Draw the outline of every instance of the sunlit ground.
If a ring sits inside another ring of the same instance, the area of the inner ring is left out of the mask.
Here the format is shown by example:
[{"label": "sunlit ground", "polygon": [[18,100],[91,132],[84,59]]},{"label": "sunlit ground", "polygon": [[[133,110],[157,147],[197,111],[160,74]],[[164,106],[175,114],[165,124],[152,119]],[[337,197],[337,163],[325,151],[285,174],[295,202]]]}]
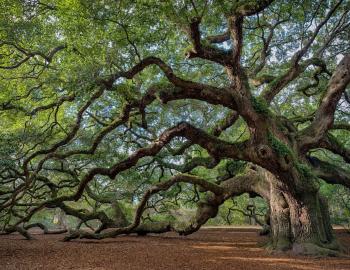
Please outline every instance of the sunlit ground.
[{"label": "sunlit ground", "polygon": [[[300,269],[304,270],[319,269],[338,269],[346,270],[350,269],[350,257],[328,258],[322,258],[298,257],[287,254],[282,255],[270,254],[261,247],[267,238],[258,236],[257,229],[233,228],[210,229],[206,228],[192,235],[185,237],[181,237],[172,233],[161,235],[145,236],[141,237],[135,236],[123,236],[113,239],[106,239],[102,241],[88,240],[80,240],[67,243],[60,241],[63,235],[52,235],[48,236],[36,235],[37,240],[29,241],[24,239],[19,235],[0,236],[0,247],[1,269],[82,269],[86,270],[119,269],[231,269],[243,270],[288,269]],[[350,235],[337,230],[337,234],[340,241],[347,249],[347,253],[350,254]]]}]

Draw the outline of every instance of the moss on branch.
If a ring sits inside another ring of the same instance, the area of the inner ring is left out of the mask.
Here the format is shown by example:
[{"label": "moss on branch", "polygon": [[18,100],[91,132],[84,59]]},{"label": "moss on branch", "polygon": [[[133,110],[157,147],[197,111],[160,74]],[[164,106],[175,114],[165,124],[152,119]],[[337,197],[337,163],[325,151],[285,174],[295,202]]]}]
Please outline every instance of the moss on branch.
[{"label": "moss on branch", "polygon": [[252,105],[255,111],[260,114],[267,115],[269,114],[270,110],[268,105],[264,99],[260,97],[252,97],[251,99]]},{"label": "moss on branch", "polygon": [[277,154],[281,156],[288,156],[294,157],[293,151],[284,143],[277,138],[270,132],[268,134],[268,141],[270,145]]}]

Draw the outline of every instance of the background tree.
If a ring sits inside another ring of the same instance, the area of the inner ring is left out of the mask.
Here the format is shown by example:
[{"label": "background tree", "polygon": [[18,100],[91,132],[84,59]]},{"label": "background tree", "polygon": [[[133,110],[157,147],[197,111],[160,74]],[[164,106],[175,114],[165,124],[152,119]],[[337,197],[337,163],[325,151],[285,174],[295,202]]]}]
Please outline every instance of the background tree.
[{"label": "background tree", "polygon": [[[185,235],[194,232],[218,213],[218,208],[228,200],[244,193],[264,198],[269,207],[270,241],[269,248],[276,250],[292,250],[297,253],[334,255],[340,250],[332,232],[326,200],[319,194],[320,180],[349,187],[349,96],[346,89],[350,81],[349,28],[349,1],[164,1],[5,1],[1,3],[5,8],[0,18],[1,88],[0,100],[1,120],[1,163],[0,218],[4,232],[20,231],[26,234],[26,225],[41,211],[48,208],[58,208],[80,220],[79,226],[92,220],[100,220],[100,225],[96,232],[74,231],[65,239],[113,237],[120,234],[175,231]],[[178,208],[192,208],[195,203],[197,210],[190,222],[177,222]],[[162,220],[157,220],[156,215],[170,213]],[[133,218],[128,216],[136,203]],[[105,232],[107,227],[117,227]]]}]

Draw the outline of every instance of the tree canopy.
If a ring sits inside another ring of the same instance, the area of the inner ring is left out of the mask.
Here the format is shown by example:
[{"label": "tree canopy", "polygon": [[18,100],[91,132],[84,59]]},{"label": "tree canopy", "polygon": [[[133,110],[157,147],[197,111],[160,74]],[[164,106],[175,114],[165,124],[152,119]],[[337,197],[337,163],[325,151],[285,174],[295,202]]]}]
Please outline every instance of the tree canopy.
[{"label": "tree canopy", "polygon": [[[117,1],[64,0],[60,1],[20,0],[1,0],[0,37],[0,223],[3,232],[19,231],[26,235],[34,217],[49,208],[58,208],[84,222],[98,219],[100,226],[94,233],[78,230],[73,231],[65,238],[103,238],[132,233],[146,234],[173,231],[186,235],[196,231],[211,218],[217,215],[219,207],[228,200],[244,193],[264,198],[269,208],[267,222],[271,239],[269,247],[274,250],[292,250],[297,253],[334,255],[340,250],[332,231],[326,198],[319,193],[321,180],[350,188],[350,158],[349,141],[350,95],[348,88],[350,80],[350,1],[195,0],[155,1],[151,0]],[[186,207],[197,209],[190,220],[179,222],[177,209]],[[163,221],[154,217],[159,214],[168,215]]]}]

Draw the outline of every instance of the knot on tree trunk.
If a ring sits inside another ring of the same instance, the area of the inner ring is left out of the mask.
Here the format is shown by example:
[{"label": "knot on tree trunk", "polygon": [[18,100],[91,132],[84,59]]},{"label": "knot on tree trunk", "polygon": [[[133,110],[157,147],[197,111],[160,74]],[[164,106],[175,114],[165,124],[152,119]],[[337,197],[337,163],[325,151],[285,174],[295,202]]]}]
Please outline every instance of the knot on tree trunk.
[{"label": "knot on tree trunk", "polygon": [[259,158],[264,159],[268,159],[272,157],[273,155],[272,149],[267,145],[262,144],[257,147],[257,154]]}]

